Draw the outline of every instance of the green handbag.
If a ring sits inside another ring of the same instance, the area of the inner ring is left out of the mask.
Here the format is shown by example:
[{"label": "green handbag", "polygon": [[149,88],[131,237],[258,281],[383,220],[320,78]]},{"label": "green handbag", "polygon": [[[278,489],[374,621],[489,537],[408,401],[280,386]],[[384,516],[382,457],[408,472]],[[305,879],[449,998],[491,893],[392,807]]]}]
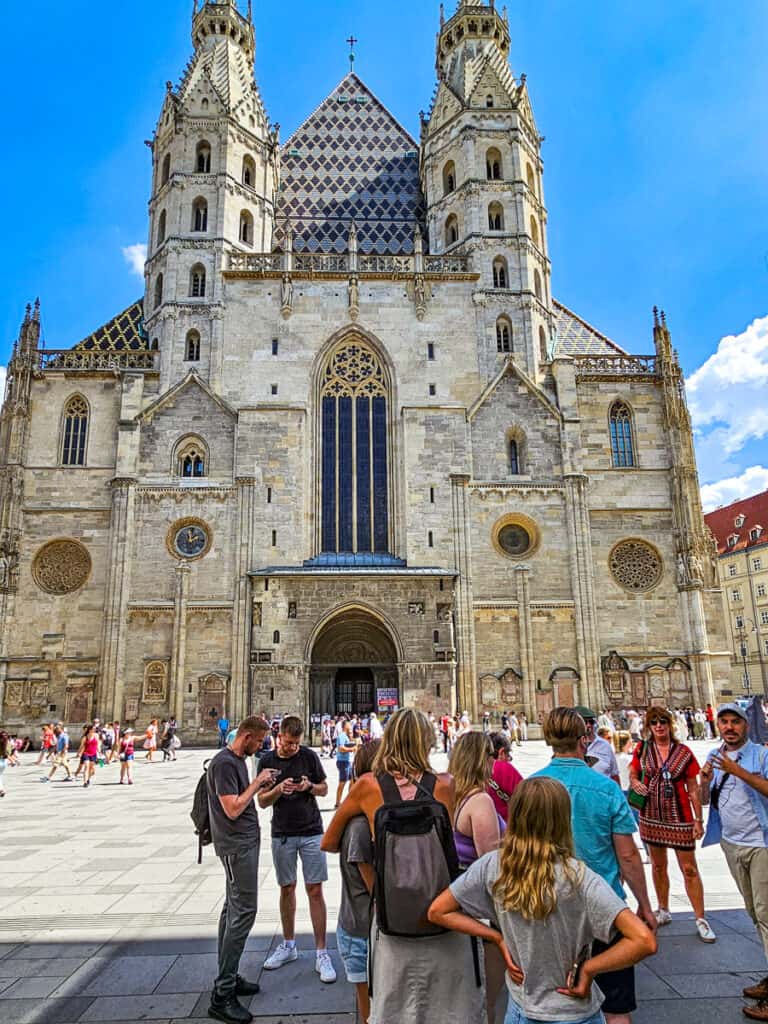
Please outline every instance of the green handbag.
[{"label": "green handbag", "polygon": [[[641,794],[630,788],[627,799],[630,806],[639,811],[643,810],[646,804],[648,798],[647,794]],[[648,744],[644,741],[641,753],[641,764],[642,766]],[[640,784],[644,783],[645,772],[644,767],[641,769]]]}]

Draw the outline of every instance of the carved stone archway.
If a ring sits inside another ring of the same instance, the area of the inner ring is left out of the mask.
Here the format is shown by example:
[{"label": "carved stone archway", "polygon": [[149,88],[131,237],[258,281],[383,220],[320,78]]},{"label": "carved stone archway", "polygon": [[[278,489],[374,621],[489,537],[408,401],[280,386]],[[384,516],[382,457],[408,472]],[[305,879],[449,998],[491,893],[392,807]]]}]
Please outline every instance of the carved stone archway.
[{"label": "carved stone archway", "polygon": [[355,713],[364,714],[372,710],[379,710],[393,703],[401,704],[399,682],[397,644],[386,625],[371,611],[357,606],[340,611],[323,624],[316,634],[311,652],[310,687],[310,709],[312,715]]}]

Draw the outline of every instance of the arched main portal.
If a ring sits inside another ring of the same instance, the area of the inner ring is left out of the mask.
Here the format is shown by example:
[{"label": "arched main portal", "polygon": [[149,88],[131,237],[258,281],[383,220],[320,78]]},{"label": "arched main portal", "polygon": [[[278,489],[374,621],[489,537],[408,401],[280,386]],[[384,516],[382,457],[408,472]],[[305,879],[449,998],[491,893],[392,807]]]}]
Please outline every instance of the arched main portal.
[{"label": "arched main portal", "polygon": [[363,714],[382,709],[380,699],[400,701],[397,646],[386,626],[370,612],[360,608],[351,608],[341,612],[324,625],[316,637],[311,651],[310,702],[312,715]]}]

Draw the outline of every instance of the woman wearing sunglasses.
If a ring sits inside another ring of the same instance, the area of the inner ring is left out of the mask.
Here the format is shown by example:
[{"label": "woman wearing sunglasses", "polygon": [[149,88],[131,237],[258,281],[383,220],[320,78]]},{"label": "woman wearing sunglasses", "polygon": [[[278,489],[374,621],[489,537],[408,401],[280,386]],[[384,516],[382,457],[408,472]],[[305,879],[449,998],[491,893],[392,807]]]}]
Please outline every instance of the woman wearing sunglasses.
[{"label": "woman wearing sunglasses", "polygon": [[689,748],[675,739],[675,721],[670,711],[654,705],[648,709],[645,718],[645,740],[636,747],[630,770],[630,789],[645,802],[639,809],[639,826],[641,839],[648,848],[651,861],[653,880],[659,907],[655,915],[660,926],[669,924],[672,920],[669,907],[668,849],[674,849],[683,876],[687,894],[696,917],[696,929],[700,940],[709,943],[715,942],[716,936],[706,920],[703,887],[695,856],[696,841],[703,837],[703,815],[698,786],[699,764]]}]

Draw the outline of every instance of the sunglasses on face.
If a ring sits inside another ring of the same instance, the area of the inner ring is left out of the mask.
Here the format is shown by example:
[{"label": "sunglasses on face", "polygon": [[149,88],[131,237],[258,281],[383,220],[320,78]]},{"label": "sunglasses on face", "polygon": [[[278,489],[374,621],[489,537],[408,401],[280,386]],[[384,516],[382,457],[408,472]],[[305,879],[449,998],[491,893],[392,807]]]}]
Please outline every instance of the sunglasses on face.
[{"label": "sunglasses on face", "polygon": [[650,720],[649,724],[652,726],[669,725],[668,720],[655,718]]}]

